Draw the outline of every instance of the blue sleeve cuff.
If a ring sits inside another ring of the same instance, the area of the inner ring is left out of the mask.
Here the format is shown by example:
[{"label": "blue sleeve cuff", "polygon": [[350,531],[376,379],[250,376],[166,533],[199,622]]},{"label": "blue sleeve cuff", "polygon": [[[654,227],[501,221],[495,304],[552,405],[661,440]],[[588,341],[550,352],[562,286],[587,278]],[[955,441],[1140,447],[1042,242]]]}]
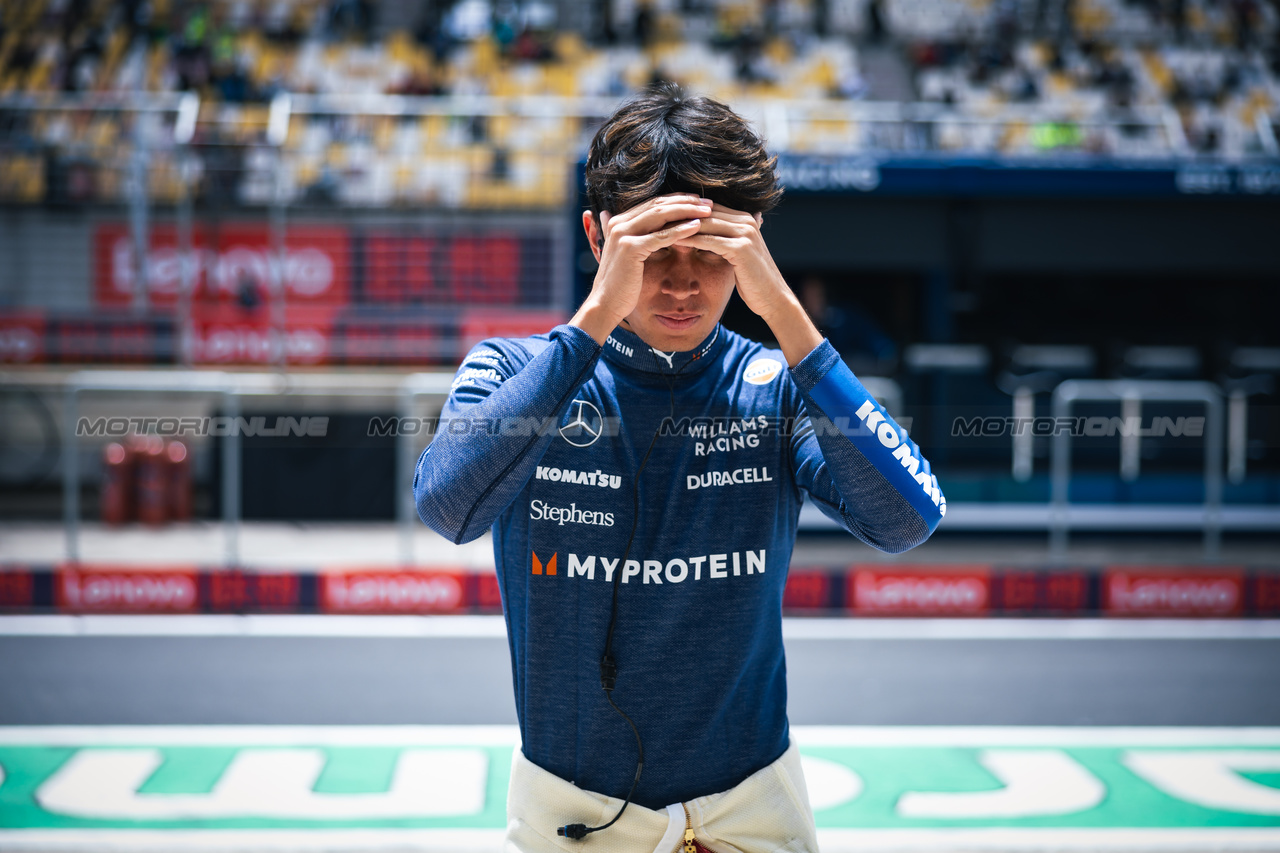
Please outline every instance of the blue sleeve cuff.
[{"label": "blue sleeve cuff", "polygon": [[559,339],[565,341],[574,352],[589,356],[597,355],[602,351],[602,347],[586,332],[582,329],[568,324],[562,324],[554,327],[548,335],[553,340]]},{"label": "blue sleeve cuff", "polygon": [[826,338],[794,367],[790,369],[792,379],[803,393],[808,394],[836,363],[841,360],[838,353]]}]

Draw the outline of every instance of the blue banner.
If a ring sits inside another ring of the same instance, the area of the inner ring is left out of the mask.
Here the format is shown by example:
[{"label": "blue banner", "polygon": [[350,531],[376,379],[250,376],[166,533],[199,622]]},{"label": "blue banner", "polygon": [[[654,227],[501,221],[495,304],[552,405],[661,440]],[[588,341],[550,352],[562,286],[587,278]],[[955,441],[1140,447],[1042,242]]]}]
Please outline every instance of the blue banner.
[{"label": "blue banner", "polygon": [[1013,160],[990,158],[880,158],[868,155],[826,156],[780,154],[779,175],[788,193],[894,196],[1041,196],[1092,197],[1251,196],[1280,198],[1280,160],[1237,165],[1211,161],[1151,161],[1136,163],[1080,158],[1025,159]]}]

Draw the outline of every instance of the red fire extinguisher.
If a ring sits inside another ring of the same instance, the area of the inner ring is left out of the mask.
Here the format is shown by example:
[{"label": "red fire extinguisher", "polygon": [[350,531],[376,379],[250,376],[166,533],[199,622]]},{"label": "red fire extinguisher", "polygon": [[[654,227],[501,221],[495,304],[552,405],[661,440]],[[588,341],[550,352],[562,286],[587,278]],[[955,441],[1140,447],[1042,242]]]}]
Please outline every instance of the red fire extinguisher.
[{"label": "red fire extinguisher", "polygon": [[165,461],[164,440],[158,436],[144,436],[137,460],[137,496],[138,518],[142,522],[153,525],[163,524],[168,519],[168,510],[167,465]]},{"label": "red fire extinguisher", "polygon": [[118,442],[110,442],[103,449],[103,469],[100,496],[100,512],[102,521],[107,524],[118,525],[132,521],[134,517],[134,452],[126,444]]},{"label": "red fire extinguisher", "polygon": [[171,440],[165,446],[165,460],[167,472],[169,519],[176,521],[189,521],[192,517],[192,482],[189,452],[185,444],[177,440]]}]

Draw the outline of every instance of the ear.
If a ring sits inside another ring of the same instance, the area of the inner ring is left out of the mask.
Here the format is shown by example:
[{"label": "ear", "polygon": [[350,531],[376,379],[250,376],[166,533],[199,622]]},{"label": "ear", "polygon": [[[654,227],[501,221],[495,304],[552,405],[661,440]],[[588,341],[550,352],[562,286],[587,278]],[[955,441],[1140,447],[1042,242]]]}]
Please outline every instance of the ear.
[{"label": "ear", "polygon": [[582,216],[582,222],[589,244],[597,262],[601,262],[601,249],[603,242],[601,228],[597,224],[595,217],[591,210],[584,210]]},{"label": "ear", "polygon": [[758,227],[762,229],[763,225],[763,213],[757,212],[754,216],[756,222]]}]

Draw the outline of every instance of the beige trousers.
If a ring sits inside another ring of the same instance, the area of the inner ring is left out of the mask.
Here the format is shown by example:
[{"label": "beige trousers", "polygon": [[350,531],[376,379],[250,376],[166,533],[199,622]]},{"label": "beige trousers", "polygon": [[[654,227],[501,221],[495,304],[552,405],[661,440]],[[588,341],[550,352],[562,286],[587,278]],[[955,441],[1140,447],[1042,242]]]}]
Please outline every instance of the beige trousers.
[{"label": "beige trousers", "polygon": [[696,840],[715,853],[818,853],[815,828],[797,748],[793,742],[781,757],[730,790],[667,806],[665,810],[656,811],[631,803],[615,825],[577,840],[557,836],[557,828],[574,822],[596,827],[612,819],[623,801],[582,789],[531,763],[518,748],[514,753],[507,805],[508,823],[503,853],[672,853],[683,843],[687,808]]}]

